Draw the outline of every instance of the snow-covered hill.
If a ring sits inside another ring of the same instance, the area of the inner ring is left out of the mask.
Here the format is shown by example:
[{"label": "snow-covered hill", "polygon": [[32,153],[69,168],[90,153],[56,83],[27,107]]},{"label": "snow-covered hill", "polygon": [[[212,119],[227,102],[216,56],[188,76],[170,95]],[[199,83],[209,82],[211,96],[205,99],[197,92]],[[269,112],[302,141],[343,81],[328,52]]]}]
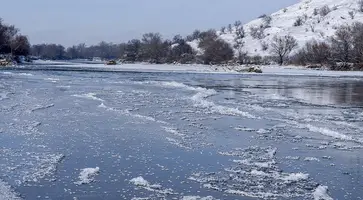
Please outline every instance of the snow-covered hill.
[{"label": "snow-covered hill", "polygon": [[[271,51],[270,47],[263,49],[262,44],[266,44],[269,45],[275,35],[283,36],[286,35],[290,35],[297,39],[300,47],[304,46],[305,43],[313,39],[320,41],[325,40],[334,34],[338,26],[351,24],[356,21],[363,22],[363,13],[360,8],[359,1],[361,0],[302,0],[302,1],[289,7],[284,8],[277,12],[270,15],[270,22],[268,23],[268,17],[256,19],[244,25],[243,25],[246,35],[243,40],[245,44],[243,50],[248,52],[250,56],[258,55],[263,56],[269,56]],[[225,29],[224,33],[217,31],[220,38],[228,42],[233,46],[235,42],[236,34],[236,27],[233,27],[232,33]],[[256,39],[251,36],[251,27],[263,27],[263,35],[260,39]],[[198,40],[188,43],[194,48],[199,51],[201,51],[197,49],[198,45]],[[294,24],[300,18],[301,24]]]}]

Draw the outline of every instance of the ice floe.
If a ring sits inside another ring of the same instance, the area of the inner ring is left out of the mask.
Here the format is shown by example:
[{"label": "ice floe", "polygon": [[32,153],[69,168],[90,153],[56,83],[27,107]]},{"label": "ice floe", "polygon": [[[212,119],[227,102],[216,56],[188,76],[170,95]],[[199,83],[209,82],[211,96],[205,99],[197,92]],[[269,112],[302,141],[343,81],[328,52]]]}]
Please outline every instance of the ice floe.
[{"label": "ice floe", "polygon": [[94,168],[86,168],[82,169],[79,175],[79,181],[75,182],[75,184],[80,185],[84,184],[88,184],[94,181],[96,175],[98,175],[100,171],[100,168],[98,167]]}]

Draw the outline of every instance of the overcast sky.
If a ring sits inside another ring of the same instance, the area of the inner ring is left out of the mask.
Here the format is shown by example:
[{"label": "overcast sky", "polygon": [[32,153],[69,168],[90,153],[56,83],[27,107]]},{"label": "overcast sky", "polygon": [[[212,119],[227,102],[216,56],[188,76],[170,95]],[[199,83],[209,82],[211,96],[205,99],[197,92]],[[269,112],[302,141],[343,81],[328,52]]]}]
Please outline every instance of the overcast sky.
[{"label": "overcast sky", "polygon": [[64,0],[0,0],[1,5],[0,10],[0,16],[7,23],[15,24],[19,28],[23,34],[28,35],[32,44],[43,43],[58,43],[67,46],[78,43],[94,44],[103,40],[109,42],[122,42],[134,38],[139,38],[144,32],[159,32],[166,38],[170,38],[176,34],[186,35],[197,29],[203,30],[210,28],[219,28],[235,21],[240,20],[245,23],[264,13],[268,14],[295,3],[300,0],[180,0]]}]

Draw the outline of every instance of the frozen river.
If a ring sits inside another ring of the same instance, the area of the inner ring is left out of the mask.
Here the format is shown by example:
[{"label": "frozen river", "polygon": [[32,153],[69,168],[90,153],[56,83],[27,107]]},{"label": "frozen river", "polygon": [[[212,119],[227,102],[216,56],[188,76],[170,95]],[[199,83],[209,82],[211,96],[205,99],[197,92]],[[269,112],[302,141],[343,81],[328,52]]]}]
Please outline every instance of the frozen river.
[{"label": "frozen river", "polygon": [[17,71],[0,71],[0,200],[29,199],[111,199],[178,199],[182,200],[245,199],[363,199],[363,79],[358,77],[341,77],[250,75],[141,72],[117,72]]}]

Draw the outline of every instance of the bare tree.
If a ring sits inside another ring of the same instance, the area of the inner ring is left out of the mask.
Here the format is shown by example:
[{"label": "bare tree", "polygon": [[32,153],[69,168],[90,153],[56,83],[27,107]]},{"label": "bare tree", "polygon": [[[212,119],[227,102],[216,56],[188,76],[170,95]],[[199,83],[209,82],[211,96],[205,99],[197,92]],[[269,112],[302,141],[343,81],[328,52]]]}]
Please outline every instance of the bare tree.
[{"label": "bare tree", "polygon": [[285,36],[283,36],[281,37],[275,36],[271,44],[271,51],[277,58],[278,56],[278,62],[281,66],[283,64],[285,60],[293,50],[298,47],[298,44],[295,38],[289,35]]},{"label": "bare tree", "polygon": [[348,14],[350,15],[351,19],[354,19],[355,18],[355,14],[354,11],[349,11]]},{"label": "bare tree", "polygon": [[357,22],[352,25],[352,34],[351,34],[353,38],[353,62],[361,64],[363,64],[363,23]]},{"label": "bare tree", "polygon": [[238,20],[238,22],[237,20],[234,24],[235,27],[238,27],[242,25],[242,22]]},{"label": "bare tree", "polygon": [[221,33],[225,33],[226,27],[222,26],[224,27],[221,27],[221,31],[220,29]]},{"label": "bare tree", "polygon": [[232,24],[230,24],[229,23],[228,28],[228,30],[231,34],[233,29]]},{"label": "bare tree", "polygon": [[173,38],[172,42],[176,44],[178,44],[182,41],[184,41],[182,36],[178,34],[179,35],[175,35]]},{"label": "bare tree", "polygon": [[263,20],[265,28],[266,27],[270,26],[272,19],[272,17],[268,15],[266,15],[262,18]]},{"label": "bare tree", "polygon": [[358,0],[358,4],[360,12],[363,12],[363,0]]},{"label": "bare tree", "polygon": [[236,30],[236,37],[240,39],[243,39],[245,36],[245,31],[243,26],[239,26],[241,27],[237,27]]},{"label": "bare tree", "polygon": [[147,33],[142,36],[142,40],[141,40],[143,44],[142,49],[143,52],[142,52],[144,59],[149,59],[150,62],[160,62],[160,60],[163,56],[163,41],[161,35],[158,33]]},{"label": "bare tree", "polygon": [[296,54],[299,55],[298,61],[301,65],[302,63],[306,64],[317,64],[321,65],[329,63],[331,60],[331,48],[328,43],[322,42],[318,42],[314,40],[313,41],[307,42],[304,47]]},{"label": "bare tree", "polygon": [[333,57],[339,62],[347,63],[351,60],[352,56],[353,42],[353,40],[351,32],[351,27],[347,26],[342,26],[337,30],[335,34],[332,38],[331,40]]},{"label": "bare tree", "polygon": [[302,26],[303,24],[303,18],[302,17],[298,17],[294,23],[294,26]]},{"label": "bare tree", "polygon": [[11,41],[10,46],[11,50],[11,54],[15,56],[26,56],[30,54],[30,49],[31,47],[27,37],[22,35],[18,35]]},{"label": "bare tree", "polygon": [[200,33],[200,41],[198,45],[198,47],[204,49],[208,46],[214,41],[218,38],[218,37],[215,30],[213,29],[209,29],[211,30],[205,31]]},{"label": "bare tree", "polygon": [[218,39],[211,41],[209,45],[204,49],[204,63],[207,64],[218,64],[232,60],[234,56],[234,52],[232,48],[228,43],[223,40],[219,39]]}]

